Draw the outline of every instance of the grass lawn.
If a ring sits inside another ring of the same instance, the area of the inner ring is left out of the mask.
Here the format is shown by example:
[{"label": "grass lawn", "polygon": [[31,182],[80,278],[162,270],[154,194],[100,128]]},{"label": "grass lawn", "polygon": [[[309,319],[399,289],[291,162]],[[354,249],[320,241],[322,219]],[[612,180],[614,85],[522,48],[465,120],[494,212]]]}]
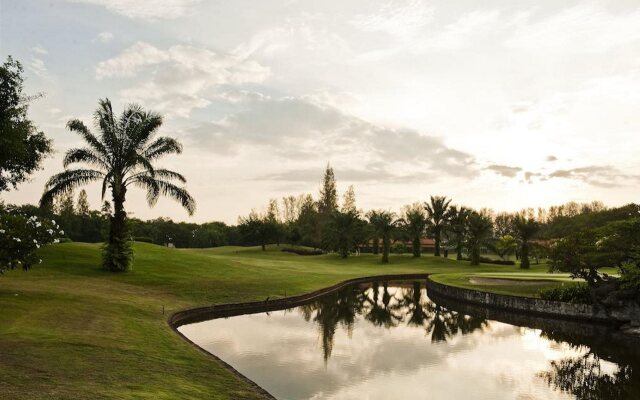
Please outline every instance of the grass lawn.
[{"label": "grass lawn", "polygon": [[467,263],[429,256],[414,259],[409,256],[391,255],[391,264],[381,265],[377,256],[365,255],[342,260],[332,255],[308,257],[281,252],[274,248],[264,253],[257,248],[226,247],[222,248],[178,250],[136,242],[134,270],[123,274],[113,274],[100,270],[100,246],[95,244],[67,243],[50,246],[42,251],[43,263],[29,272],[13,271],[0,277],[0,399],[97,399],[101,398],[158,399],[206,398],[211,399],[254,399],[261,398],[243,382],[177,336],[165,322],[168,314],[176,310],[211,304],[258,300],[302,293],[324,287],[349,278],[379,274],[424,272],[449,274],[436,277],[442,282],[510,294],[535,295],[530,286],[488,285],[471,285],[468,276],[567,279],[556,275],[548,275],[546,265],[534,266],[526,272],[512,266],[482,265],[474,268]]}]

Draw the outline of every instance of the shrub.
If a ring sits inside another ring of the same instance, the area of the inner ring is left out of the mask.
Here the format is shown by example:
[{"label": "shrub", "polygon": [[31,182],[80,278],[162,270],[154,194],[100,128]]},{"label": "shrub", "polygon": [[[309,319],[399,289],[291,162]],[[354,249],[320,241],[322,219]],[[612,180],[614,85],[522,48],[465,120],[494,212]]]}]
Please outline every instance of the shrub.
[{"label": "shrub", "polygon": [[401,254],[405,253],[407,249],[405,243],[401,242],[397,242],[392,245],[391,251],[396,254]]},{"label": "shrub", "polygon": [[569,284],[562,284],[562,286],[555,288],[542,289],[539,293],[540,297],[545,300],[566,302],[580,304],[592,304],[589,287],[586,283],[571,283]]},{"label": "shrub", "polygon": [[33,264],[40,264],[41,260],[36,255],[37,249],[44,245],[55,242],[59,242],[58,235],[64,235],[64,233],[53,220],[40,219],[36,216],[28,217],[22,214],[5,210],[0,204],[0,242],[2,245],[0,248],[0,274],[8,269],[14,269],[20,267],[24,270],[29,270]]},{"label": "shrub", "polygon": [[133,237],[133,240],[137,242],[153,243],[153,239],[149,237],[143,236],[135,236],[137,237]]},{"label": "shrub", "polygon": [[294,248],[282,248],[282,250],[281,251],[295,254],[305,256],[310,256],[321,255],[323,254],[322,250],[316,249]]},{"label": "shrub", "polygon": [[[479,260],[482,263],[488,264],[503,265],[507,265],[512,266],[516,263],[512,260],[502,260],[492,259],[485,257],[480,257]],[[464,258],[461,260],[470,261],[470,258]]]}]

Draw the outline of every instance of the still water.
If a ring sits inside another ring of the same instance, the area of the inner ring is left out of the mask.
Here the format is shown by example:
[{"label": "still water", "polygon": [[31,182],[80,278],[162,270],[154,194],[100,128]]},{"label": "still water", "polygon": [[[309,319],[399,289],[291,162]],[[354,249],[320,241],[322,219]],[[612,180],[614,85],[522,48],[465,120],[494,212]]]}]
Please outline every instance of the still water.
[{"label": "still water", "polygon": [[353,286],[292,309],[222,318],[181,326],[179,330],[198,345],[222,359],[279,399],[520,399],[640,399],[639,369],[640,361],[633,346],[623,341],[617,343],[605,328],[544,320],[491,313],[481,309],[469,310],[467,306],[429,299],[423,282],[382,282]]}]

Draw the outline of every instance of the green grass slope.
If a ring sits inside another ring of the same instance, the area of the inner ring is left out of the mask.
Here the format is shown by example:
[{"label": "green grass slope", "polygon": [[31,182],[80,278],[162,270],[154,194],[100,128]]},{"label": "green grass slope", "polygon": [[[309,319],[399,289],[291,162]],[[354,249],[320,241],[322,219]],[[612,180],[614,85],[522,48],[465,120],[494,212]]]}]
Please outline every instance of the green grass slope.
[{"label": "green grass slope", "polygon": [[[140,243],[135,244],[134,270],[124,274],[113,274],[100,270],[100,245],[66,242],[42,250],[43,263],[29,272],[13,271],[0,277],[0,399],[96,399],[107,398],[152,399],[204,398],[211,399],[256,399],[261,398],[249,386],[176,335],[165,322],[168,314],[176,310],[209,304],[258,300],[302,293],[324,287],[349,278],[381,274],[427,272],[434,273],[455,273],[453,283],[465,284],[466,274],[519,273],[517,267],[493,266],[470,267],[468,263],[427,256],[420,259],[392,255],[391,264],[382,265],[374,255],[364,255],[342,260],[334,256],[303,257],[271,249],[265,253],[256,248],[232,247],[196,250],[181,250]],[[514,294],[523,289],[515,286],[490,289]],[[537,265],[529,272],[543,274],[547,267]]]}]

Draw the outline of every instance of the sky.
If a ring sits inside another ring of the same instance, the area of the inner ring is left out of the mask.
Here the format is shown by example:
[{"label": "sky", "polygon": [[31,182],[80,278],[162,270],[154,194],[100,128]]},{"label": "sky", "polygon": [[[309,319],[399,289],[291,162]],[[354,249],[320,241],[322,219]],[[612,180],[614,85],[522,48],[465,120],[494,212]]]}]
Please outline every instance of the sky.
[{"label": "sky", "polygon": [[[159,133],[177,138],[184,144],[184,154],[164,159],[159,164],[182,172],[199,207],[191,218],[177,203],[164,198],[153,209],[147,206],[143,192],[130,193],[126,206],[134,216],[145,219],[163,216],[194,222],[219,220],[234,224],[238,216],[266,206],[268,199],[303,193],[317,194],[325,165],[334,167],[340,193],[353,183],[359,208],[399,209],[402,205],[425,200],[431,195],[447,195],[458,204],[509,211],[568,202],[600,200],[611,206],[640,201],[640,8],[638,0],[594,1],[420,1],[172,0],[0,0],[0,57],[11,55],[25,65],[25,91],[45,95],[31,104],[30,116],[54,143],[55,152],[29,182],[2,196],[7,203],[36,203],[49,176],[61,171],[64,151],[83,143],[64,126],[71,117],[90,123],[99,98],[109,97],[119,112],[132,101],[164,115],[164,124]],[[88,187],[90,205],[97,209],[101,202],[98,187]]]}]

